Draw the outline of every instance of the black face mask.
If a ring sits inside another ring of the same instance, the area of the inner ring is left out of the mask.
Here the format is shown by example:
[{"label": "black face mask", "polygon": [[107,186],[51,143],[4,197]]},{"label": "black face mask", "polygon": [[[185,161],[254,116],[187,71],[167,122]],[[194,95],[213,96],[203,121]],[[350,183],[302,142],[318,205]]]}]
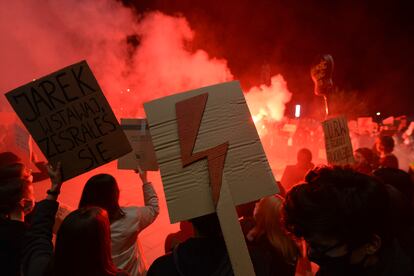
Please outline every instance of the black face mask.
[{"label": "black face mask", "polygon": [[353,249],[349,248],[346,254],[342,256],[334,257],[327,256],[326,253],[335,248],[340,246],[342,244],[337,244],[323,251],[315,252],[308,250],[308,259],[313,262],[320,266],[321,269],[325,271],[335,273],[334,275],[352,275],[353,276],[361,274],[364,270],[363,265],[365,261],[367,256],[360,262],[356,264],[351,264],[351,257]]}]

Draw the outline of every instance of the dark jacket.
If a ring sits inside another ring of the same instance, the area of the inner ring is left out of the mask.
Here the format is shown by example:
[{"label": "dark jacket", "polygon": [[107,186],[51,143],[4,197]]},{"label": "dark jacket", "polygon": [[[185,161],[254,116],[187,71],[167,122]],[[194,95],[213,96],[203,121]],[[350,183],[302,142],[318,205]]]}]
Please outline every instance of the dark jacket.
[{"label": "dark jacket", "polygon": [[53,256],[52,231],[55,219],[55,216],[58,209],[58,202],[53,200],[43,200],[38,203],[34,212],[32,220],[32,225],[29,231],[27,231],[24,243],[24,251],[22,264],[22,268],[24,275],[31,276],[42,276],[44,275],[49,262]]},{"label": "dark jacket", "polygon": [[7,218],[0,218],[0,267],[2,275],[7,275],[11,276],[20,275],[20,269],[22,248],[23,244],[22,241],[27,228],[26,224],[24,222],[6,219]]},{"label": "dark jacket", "polygon": [[155,260],[148,271],[147,276],[160,276],[164,275],[173,276],[191,276],[195,275],[200,276],[229,276],[233,275],[231,264],[229,259],[224,241],[222,238],[204,238],[198,237],[196,238],[191,238],[175,247],[173,253],[162,256]]}]

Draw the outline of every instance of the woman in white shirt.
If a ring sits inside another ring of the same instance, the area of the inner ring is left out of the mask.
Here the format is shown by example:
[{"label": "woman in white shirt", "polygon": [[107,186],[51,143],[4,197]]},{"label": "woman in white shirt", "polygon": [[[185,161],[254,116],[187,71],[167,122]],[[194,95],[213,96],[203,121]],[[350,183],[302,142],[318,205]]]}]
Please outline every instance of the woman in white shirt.
[{"label": "woman in white shirt", "polygon": [[144,197],[145,206],[133,206],[123,207],[119,206],[119,188],[114,176],[107,174],[99,174],[92,177],[88,180],[83,190],[80,202],[78,207],[95,206],[105,209],[108,213],[111,226],[112,254],[113,261],[117,267],[126,271],[132,276],[140,276],[146,274],[146,268],[138,240],[138,234],[155,220],[159,212],[158,198],[151,182],[148,182],[146,172],[140,171],[139,175],[142,181],[142,186]]}]

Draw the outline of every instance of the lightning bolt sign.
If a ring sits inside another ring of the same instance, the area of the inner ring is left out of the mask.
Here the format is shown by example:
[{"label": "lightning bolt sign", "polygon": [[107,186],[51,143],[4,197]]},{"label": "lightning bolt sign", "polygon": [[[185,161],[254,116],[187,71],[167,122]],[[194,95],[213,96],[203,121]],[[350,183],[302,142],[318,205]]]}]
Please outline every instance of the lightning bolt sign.
[{"label": "lightning bolt sign", "polygon": [[222,181],[222,176],[224,168],[224,164],[229,145],[228,141],[219,145],[209,149],[194,153],[193,152],[196,140],[207,101],[208,97],[208,92],[176,103],[176,113],[178,128],[178,133],[181,152],[181,156],[183,168],[193,163],[202,159],[207,158],[208,164],[209,175],[213,201],[216,207],[219,199]]}]

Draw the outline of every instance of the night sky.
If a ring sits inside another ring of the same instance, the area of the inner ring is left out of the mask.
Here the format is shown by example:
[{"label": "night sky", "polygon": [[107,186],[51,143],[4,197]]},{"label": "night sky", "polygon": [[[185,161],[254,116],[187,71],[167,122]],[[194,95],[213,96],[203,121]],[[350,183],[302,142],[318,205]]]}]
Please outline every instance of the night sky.
[{"label": "night sky", "polygon": [[280,73],[284,76],[293,95],[288,112],[295,103],[309,103],[315,99],[313,95],[313,84],[309,73],[310,65],[318,54],[328,53],[333,55],[335,62],[334,81],[339,91],[343,91],[340,98],[342,102],[349,98],[349,106],[357,106],[352,102],[357,102],[364,108],[355,108],[354,115],[371,115],[380,110],[384,116],[391,115],[414,114],[414,86],[413,82],[414,68],[414,16],[411,1],[356,1],[268,1],[262,0],[250,1],[246,0],[206,1],[182,0],[137,0],[123,3],[134,6],[139,14],[146,11],[158,10],[171,15],[182,15],[186,17],[196,34],[192,47],[205,49],[210,55],[226,59],[236,79],[240,80],[245,89],[262,83],[261,73],[264,64],[270,64],[271,75]]}]

